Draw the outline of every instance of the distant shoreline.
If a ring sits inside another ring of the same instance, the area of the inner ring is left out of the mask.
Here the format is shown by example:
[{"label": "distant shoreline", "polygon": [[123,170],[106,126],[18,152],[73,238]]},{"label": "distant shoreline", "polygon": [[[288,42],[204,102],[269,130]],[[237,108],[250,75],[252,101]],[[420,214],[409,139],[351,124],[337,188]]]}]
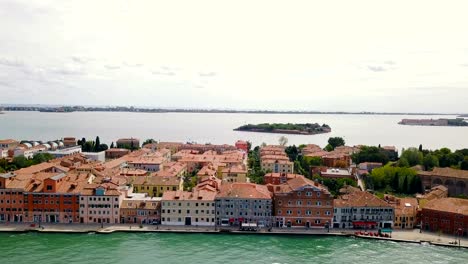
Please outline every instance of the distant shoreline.
[{"label": "distant shoreline", "polygon": [[75,106],[53,107],[45,107],[39,106],[35,107],[17,106],[8,106],[3,108],[4,111],[37,111],[45,113],[61,113],[84,112],[120,112],[143,113],[210,113],[214,114],[221,113],[246,114],[317,114],[352,115],[422,115],[431,116],[435,115],[450,116],[467,116],[466,114],[452,113],[416,113],[394,112],[369,112],[365,111],[359,112],[335,111],[291,111],[257,110],[233,110],[211,109],[178,109],[156,108],[144,108],[122,107],[79,107]]}]

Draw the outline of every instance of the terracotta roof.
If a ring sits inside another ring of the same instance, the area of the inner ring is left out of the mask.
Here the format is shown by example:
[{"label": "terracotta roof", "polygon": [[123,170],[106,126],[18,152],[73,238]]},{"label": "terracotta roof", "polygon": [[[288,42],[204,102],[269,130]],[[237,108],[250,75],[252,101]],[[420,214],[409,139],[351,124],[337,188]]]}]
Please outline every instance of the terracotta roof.
[{"label": "terracotta roof", "polygon": [[441,168],[437,167],[430,171],[424,171],[418,172],[419,175],[434,176],[447,177],[464,179],[468,179],[468,171],[466,170],[461,170],[449,168]]},{"label": "terracotta roof", "polygon": [[392,205],[395,209],[395,214],[398,215],[403,215],[416,214],[416,212],[418,208],[418,200],[415,198],[408,197],[406,198],[396,198],[396,203],[392,204]]},{"label": "terracotta roof", "polygon": [[8,144],[19,143],[19,142],[13,139],[3,139],[5,140],[0,140],[0,144]]},{"label": "terracotta roof", "polygon": [[369,207],[391,207],[390,205],[376,196],[368,192],[362,191],[354,191],[347,194],[343,195],[338,199],[334,199],[334,207],[364,207],[368,206]]},{"label": "terracotta roof", "polygon": [[253,199],[271,199],[272,195],[268,190],[267,186],[250,183],[233,183],[231,184],[225,184],[221,186],[220,191],[217,197],[222,198],[232,198]]},{"label": "terracotta roof", "polygon": [[468,216],[468,200],[466,199],[452,198],[440,198],[442,199],[438,199],[430,201],[426,204],[424,209],[447,212],[458,214],[464,214],[462,215]]},{"label": "terracotta roof", "polygon": [[215,198],[217,193],[214,191],[209,191],[205,189],[201,190],[195,190],[191,192],[183,191],[167,191],[163,193],[162,200],[165,201],[172,201],[177,200],[182,201],[195,200],[210,201],[214,201]]},{"label": "terracotta roof", "polygon": [[240,164],[236,165],[233,165],[233,166],[222,169],[222,173],[242,173],[246,174],[247,173],[247,169],[244,164]]},{"label": "terracotta roof", "polygon": [[300,176],[302,177],[297,177],[290,179],[285,183],[278,185],[274,185],[274,189],[273,187],[275,193],[288,193],[292,191],[297,190],[306,186],[312,186],[326,194],[331,194],[325,186],[313,181],[308,179],[301,175]]}]

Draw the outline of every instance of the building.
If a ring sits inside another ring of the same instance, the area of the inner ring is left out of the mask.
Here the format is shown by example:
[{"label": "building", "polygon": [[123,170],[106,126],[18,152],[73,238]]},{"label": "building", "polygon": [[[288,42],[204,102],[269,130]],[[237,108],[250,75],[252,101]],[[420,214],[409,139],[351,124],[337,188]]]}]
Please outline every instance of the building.
[{"label": "building", "polygon": [[341,168],[348,168],[351,164],[351,159],[349,154],[344,152],[334,151],[322,156],[322,161],[324,166],[330,167]]},{"label": "building", "polygon": [[65,148],[73,147],[77,145],[77,141],[76,138],[72,137],[66,137],[64,138],[63,139],[63,143]]},{"label": "building", "polygon": [[82,152],[81,146],[75,146],[71,147],[60,149],[53,151],[48,151],[48,153],[52,155],[56,158],[60,158],[77,154]]},{"label": "building", "polygon": [[142,169],[151,172],[156,172],[163,168],[163,164],[165,161],[163,158],[159,157],[149,157],[143,156],[138,158],[127,162],[127,163],[130,168],[137,169]]},{"label": "building", "polygon": [[108,159],[117,159],[122,157],[130,153],[130,151],[129,149],[117,148],[112,148],[105,151],[105,158]]},{"label": "building", "polygon": [[140,147],[140,140],[136,138],[121,138],[123,139],[118,139],[116,142],[117,148],[125,148],[129,149],[130,148],[134,148],[136,149]]},{"label": "building", "polygon": [[394,227],[396,229],[412,229],[419,224],[418,219],[418,199],[410,197],[400,198],[394,197],[386,194],[385,199],[394,209],[395,214]]},{"label": "building", "polygon": [[105,151],[100,151],[102,152],[82,152],[82,156],[83,155],[90,160],[96,161],[105,162]]},{"label": "building", "polygon": [[8,173],[0,174],[0,222],[24,222],[24,213],[23,211],[24,207],[23,203],[24,197],[24,187],[27,182],[19,182],[15,180],[16,174],[12,172]]},{"label": "building", "polygon": [[261,162],[261,166],[262,170],[269,171],[273,173],[293,173],[294,171],[294,163],[288,160],[276,160],[270,159],[266,160],[262,159]]},{"label": "building", "polygon": [[85,184],[94,177],[92,174],[84,173],[55,173],[41,172],[35,174],[30,178],[18,176],[19,181],[26,181],[24,188],[24,222],[49,223],[78,223],[80,214],[79,202],[80,192]]},{"label": "building", "polygon": [[[334,168],[320,167],[319,173],[321,177],[335,179],[345,178],[352,179],[353,179],[354,181],[355,177],[350,169]],[[313,171],[315,173],[314,168],[311,168]]]},{"label": "building", "polygon": [[124,198],[126,197],[128,190],[120,187],[115,183],[109,180],[105,180],[101,183],[92,183],[85,186],[82,191],[79,203],[80,214],[80,218],[79,222],[87,224],[94,223],[105,224],[103,223],[112,224],[116,224],[120,223],[120,206]]},{"label": "building", "polygon": [[433,232],[441,232],[452,235],[459,235],[468,236],[468,200],[456,198],[443,198],[437,199],[428,202],[422,210],[421,216],[422,220],[422,229]]},{"label": "building", "polygon": [[151,197],[161,197],[165,191],[174,191],[183,190],[183,179],[178,177],[171,177],[149,176],[143,177],[134,177],[131,183],[132,183],[134,192],[139,193],[147,193]]},{"label": "building", "polygon": [[299,177],[303,177],[304,176],[299,174],[285,173],[268,173],[264,175],[264,182],[267,186],[267,184],[277,185],[285,183],[289,180],[292,179]]},{"label": "building", "polygon": [[159,171],[152,174],[153,176],[166,177],[184,177],[187,173],[187,168],[186,164],[178,162],[171,162],[164,164],[164,169]]},{"label": "building", "polygon": [[249,143],[247,141],[239,140],[235,143],[235,147],[240,150],[247,152],[248,152],[249,148]]},{"label": "building", "polygon": [[21,143],[17,141],[12,139],[3,139],[5,140],[0,140],[0,149],[13,149]]},{"label": "building", "polygon": [[4,149],[0,148],[0,159],[7,158],[8,158],[9,154],[8,156],[8,149]]},{"label": "building", "polygon": [[367,229],[382,228],[389,228],[393,227],[394,219],[394,209],[391,205],[368,192],[362,191],[349,185],[346,189],[346,193],[339,198],[334,200],[333,228],[363,228]]},{"label": "building", "polygon": [[162,199],[162,204],[161,217],[163,225],[174,225],[215,226],[215,201],[216,191],[212,191],[204,189],[200,190],[196,189],[192,192],[180,191],[170,191],[164,192]]},{"label": "building", "polygon": [[272,195],[268,189],[267,186],[250,183],[233,183],[231,184],[225,184],[221,185],[219,194],[217,195],[215,200],[216,208],[216,224],[222,226],[238,226],[242,223],[255,223],[261,226],[272,226]]},{"label": "building", "polygon": [[442,185],[448,188],[448,196],[468,195],[468,187],[467,189],[468,181],[468,171],[464,170],[460,170],[449,168],[440,168],[436,167],[431,171],[419,171],[418,174],[421,179],[424,190],[428,190],[438,185]]},{"label": "building", "polygon": [[161,220],[161,197],[150,197],[146,194],[142,193],[132,193],[132,194],[124,198],[120,207],[120,223],[137,224],[159,224]]},{"label": "building", "polygon": [[247,182],[247,170],[246,166],[242,164],[243,165],[237,165],[229,167],[223,168],[221,172],[222,173],[222,177],[221,177],[223,182],[233,183],[234,182]]},{"label": "building", "polygon": [[275,225],[278,227],[331,227],[333,212],[333,197],[325,186],[310,180],[302,176],[293,178],[282,184],[278,185],[268,185],[269,189],[273,192],[274,202],[274,209]]},{"label": "building", "polygon": [[373,169],[382,167],[383,165],[382,163],[376,162],[365,162],[358,164],[358,170],[364,170],[368,172],[368,173],[372,172]]}]

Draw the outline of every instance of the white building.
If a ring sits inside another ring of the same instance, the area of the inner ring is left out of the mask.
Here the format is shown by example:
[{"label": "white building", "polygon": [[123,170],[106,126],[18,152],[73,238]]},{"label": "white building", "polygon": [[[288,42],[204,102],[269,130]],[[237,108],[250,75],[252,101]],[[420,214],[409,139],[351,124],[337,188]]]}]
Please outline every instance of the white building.
[{"label": "white building", "polygon": [[0,149],[0,158],[7,158],[8,156],[8,149]]},{"label": "white building", "polygon": [[81,153],[82,151],[81,146],[74,146],[68,148],[60,149],[53,151],[48,151],[48,153],[52,155],[56,158],[59,158],[72,155],[77,153]]},{"label": "white building", "polygon": [[186,225],[209,226],[215,226],[215,200],[216,192],[208,190],[196,190],[192,192],[176,191],[165,191],[162,198],[161,217],[161,221],[162,225]]},{"label": "white building", "polygon": [[349,192],[334,200],[333,228],[362,228],[366,229],[387,228],[392,228],[394,224],[394,207],[383,200],[372,194],[352,187],[348,187]]},{"label": "white building", "polygon": [[94,161],[98,161],[105,162],[105,151],[100,151],[102,152],[82,152],[83,155],[89,159]]}]

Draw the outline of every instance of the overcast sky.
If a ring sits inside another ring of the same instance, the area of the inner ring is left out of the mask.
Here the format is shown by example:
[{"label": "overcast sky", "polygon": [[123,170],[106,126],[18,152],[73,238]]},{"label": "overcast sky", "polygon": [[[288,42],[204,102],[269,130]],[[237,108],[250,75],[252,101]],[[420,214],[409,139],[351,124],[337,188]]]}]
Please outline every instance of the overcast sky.
[{"label": "overcast sky", "polygon": [[468,112],[468,1],[395,1],[274,1],[220,1],[173,1],[102,1],[0,0],[0,103],[96,105],[126,105],[160,107],[213,108],[343,111],[430,112]]}]

